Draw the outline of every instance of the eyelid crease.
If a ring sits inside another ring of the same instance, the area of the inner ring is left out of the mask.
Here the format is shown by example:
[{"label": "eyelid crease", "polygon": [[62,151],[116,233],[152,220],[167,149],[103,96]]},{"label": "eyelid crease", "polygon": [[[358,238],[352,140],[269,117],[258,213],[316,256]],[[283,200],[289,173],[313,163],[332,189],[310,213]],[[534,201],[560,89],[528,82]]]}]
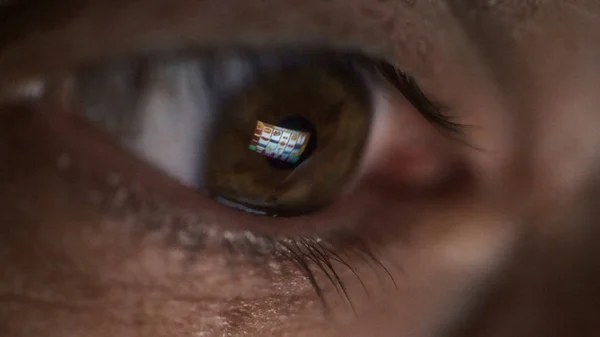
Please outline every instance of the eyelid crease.
[{"label": "eyelid crease", "polygon": [[[367,56],[359,52],[345,52],[338,50],[334,51],[328,49],[321,51],[316,50],[312,52],[304,50],[300,54],[308,56],[314,56],[333,59],[340,58],[344,62],[356,68],[360,71],[366,71],[369,77],[378,77],[388,84],[404,96],[419,112],[423,117],[433,125],[449,132],[451,135],[460,139],[464,136],[464,129],[469,126],[453,121],[451,116],[447,115],[444,111],[447,107],[431,100],[427,96],[413,77],[383,59]],[[35,97],[39,96],[45,84],[42,80],[36,79],[22,83],[22,85],[14,88],[9,88],[9,96],[28,96]],[[258,49],[238,48],[235,49],[227,48],[228,52],[234,52],[241,51],[242,54],[252,55],[254,53],[259,53]],[[3,97],[4,92],[0,89],[0,102]],[[290,48],[286,48],[282,51],[293,50]]]},{"label": "eyelid crease", "polygon": [[[91,61],[173,51],[182,51],[197,47],[225,47],[235,45],[245,45],[259,47],[286,45],[313,47],[355,47],[399,61],[404,65],[419,61],[417,48],[428,36],[421,31],[422,23],[416,10],[407,2],[374,3],[358,1],[349,4],[343,0],[323,2],[314,0],[314,4],[294,5],[277,1],[240,4],[234,1],[204,1],[200,2],[155,0],[137,1],[112,1],[68,0],[60,2],[61,15],[54,13],[54,8],[43,11],[30,4],[31,13],[0,23],[0,41],[5,35],[11,42],[0,49],[0,71],[5,79],[9,80],[49,73],[59,73],[68,71],[79,64]],[[395,28],[404,31],[400,37],[392,33]],[[292,20],[275,19],[286,15],[294,16]],[[264,15],[265,8],[280,15]],[[49,4],[54,2],[33,0],[33,3]],[[105,22],[113,22],[109,28]]]}]

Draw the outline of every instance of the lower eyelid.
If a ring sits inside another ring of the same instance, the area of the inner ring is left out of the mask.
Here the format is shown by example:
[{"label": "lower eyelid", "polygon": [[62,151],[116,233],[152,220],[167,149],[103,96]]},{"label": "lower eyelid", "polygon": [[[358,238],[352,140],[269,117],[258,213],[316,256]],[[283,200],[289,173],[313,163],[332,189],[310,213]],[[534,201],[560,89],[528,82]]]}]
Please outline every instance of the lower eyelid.
[{"label": "lower eyelid", "polygon": [[[233,231],[250,229],[258,233],[285,235],[312,235],[318,232],[327,232],[329,228],[336,228],[339,222],[348,225],[348,217],[340,217],[337,209],[344,210],[344,205],[355,191],[350,192],[329,209],[313,216],[285,220],[260,217],[243,213],[215,203],[205,198],[149,167],[147,163],[133,157],[111,141],[109,137],[78,118],[76,114],[59,107],[54,107],[54,111],[45,114],[64,148],[57,154],[57,158],[64,153],[72,157],[73,165],[64,174],[74,174],[77,164],[96,184],[88,187],[105,195],[112,195],[120,188],[129,188],[133,185],[142,185],[149,195],[181,208],[190,210],[205,219],[203,223],[216,224]],[[107,186],[111,176],[118,176],[125,186]],[[356,177],[357,183],[351,189],[356,188],[361,177]],[[50,107],[39,105],[46,112]]]},{"label": "lower eyelid", "polygon": [[[178,182],[149,167],[145,161],[135,158],[116,144],[105,134],[79,119],[76,114],[56,107],[49,111],[50,107],[40,104],[36,109],[36,113],[42,114],[57,144],[55,155],[58,169],[67,181],[77,184],[84,195],[95,197],[101,196],[102,200],[90,200],[101,203],[107,214],[118,213],[139,212],[141,207],[140,203],[161,204],[174,209],[179,209],[182,213],[196,218],[199,226],[216,226],[223,230],[242,232],[250,229],[254,232],[269,235],[283,236],[308,235],[314,234],[317,229],[323,230],[330,226],[334,227],[331,216],[287,219],[264,217],[243,213],[212,201],[183,186]],[[119,203],[113,204],[119,190],[127,191],[130,199],[123,204]],[[132,194],[137,194],[134,204],[127,204],[131,201]],[[66,159],[68,166],[60,164]]]}]

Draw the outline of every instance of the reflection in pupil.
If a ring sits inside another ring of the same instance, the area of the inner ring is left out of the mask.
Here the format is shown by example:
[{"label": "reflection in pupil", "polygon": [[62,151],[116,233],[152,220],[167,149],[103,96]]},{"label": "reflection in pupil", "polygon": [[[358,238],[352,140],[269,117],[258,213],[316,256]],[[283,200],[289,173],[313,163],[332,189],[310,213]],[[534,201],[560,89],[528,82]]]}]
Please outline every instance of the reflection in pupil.
[{"label": "reflection in pupil", "polygon": [[265,156],[267,161],[271,167],[283,170],[290,170],[297,167],[307,160],[315,149],[317,144],[317,137],[316,130],[312,123],[305,118],[300,116],[284,117],[276,126],[258,121],[254,133],[249,149]]}]

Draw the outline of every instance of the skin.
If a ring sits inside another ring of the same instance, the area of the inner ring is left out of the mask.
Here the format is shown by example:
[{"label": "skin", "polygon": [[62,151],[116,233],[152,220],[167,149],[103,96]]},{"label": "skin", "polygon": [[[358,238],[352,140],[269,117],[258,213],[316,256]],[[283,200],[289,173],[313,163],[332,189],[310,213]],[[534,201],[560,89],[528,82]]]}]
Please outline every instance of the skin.
[{"label": "skin", "polygon": [[[110,144],[94,129],[74,121],[67,90],[54,82],[42,101],[3,103],[0,110],[0,336],[360,336],[597,336],[600,332],[600,280],[598,236],[600,113],[600,6],[593,0],[553,1],[301,1],[174,1],[170,0],[112,1],[90,0],[27,12],[17,20],[8,20],[13,36],[0,50],[0,92],[7,98],[16,84],[41,74],[63,75],[76,63],[172,49],[192,44],[249,43],[265,47],[276,42],[299,41],[300,45],[356,45],[381,55],[416,77],[424,91],[450,107],[450,115],[467,126],[464,143],[449,139],[423,120],[401,96],[382,103],[358,174],[349,191],[328,209],[309,218],[282,220],[256,218],[215,205]],[[267,278],[243,258],[231,262],[222,246],[209,243],[206,250],[182,250],[181,238],[170,244],[164,238],[175,231],[146,206],[158,195],[165,214],[178,215],[182,209],[200,218],[186,223],[187,227],[214,224],[222,231],[256,230],[263,233],[306,234],[344,227],[374,242],[380,260],[386,263],[398,287],[359,259],[349,261],[359,272],[369,292],[368,297],[350,270],[339,268],[355,309],[354,313],[322,273],[316,272],[329,306],[327,313],[303,275],[283,265]],[[117,185],[136,195],[138,204],[110,204]]]}]

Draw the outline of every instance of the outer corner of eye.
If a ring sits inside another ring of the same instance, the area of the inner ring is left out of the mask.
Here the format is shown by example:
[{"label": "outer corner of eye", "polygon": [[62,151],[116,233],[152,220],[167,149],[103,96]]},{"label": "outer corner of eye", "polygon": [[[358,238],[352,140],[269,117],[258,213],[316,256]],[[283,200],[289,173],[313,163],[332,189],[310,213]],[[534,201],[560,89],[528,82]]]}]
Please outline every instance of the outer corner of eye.
[{"label": "outer corner of eye", "polygon": [[75,75],[73,95],[85,120],[115,137],[123,147],[158,170],[221,204],[250,213],[272,216],[291,216],[306,215],[327,207],[344,191],[355,176],[364,157],[374,117],[374,88],[362,56],[354,63],[354,53],[330,53],[280,52],[271,50],[263,53],[228,53],[226,59],[205,53],[155,62],[151,59],[115,65],[97,66],[85,69]]}]

